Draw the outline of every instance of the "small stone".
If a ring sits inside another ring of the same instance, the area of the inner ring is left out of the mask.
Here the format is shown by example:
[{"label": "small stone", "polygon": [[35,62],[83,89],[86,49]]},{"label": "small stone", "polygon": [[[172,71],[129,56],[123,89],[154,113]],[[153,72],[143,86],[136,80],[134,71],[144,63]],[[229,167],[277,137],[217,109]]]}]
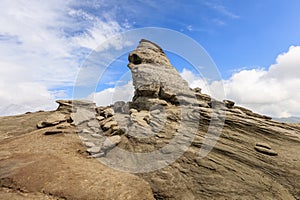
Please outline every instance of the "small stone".
[{"label": "small stone", "polygon": [[129,110],[129,111],[130,116],[132,113],[137,113],[138,111],[137,110],[132,108],[132,109]]},{"label": "small stone", "polygon": [[113,110],[118,113],[123,113],[123,107],[125,104],[125,102],[123,101],[119,101],[115,102],[113,106]]},{"label": "small stone", "polygon": [[109,121],[111,122],[106,122],[108,123],[104,124],[102,128],[104,131],[109,129],[113,127],[113,126],[117,126],[119,124],[115,121]]},{"label": "small stone", "polygon": [[112,117],[114,114],[114,110],[111,108],[107,108],[99,111],[100,116],[104,117],[105,118]]},{"label": "small stone", "polygon": [[201,88],[197,87],[192,90],[197,93],[201,93]]},{"label": "small stone", "polygon": [[100,128],[101,127],[102,127],[107,123],[111,121],[114,121],[114,118],[112,117],[108,117],[110,118],[106,118],[101,121],[99,121]]},{"label": "small stone", "polygon": [[90,156],[92,158],[99,158],[104,156],[106,154],[103,152],[99,153],[97,153]]},{"label": "small stone", "polygon": [[90,153],[93,154],[99,153],[101,149],[102,148],[98,146],[94,146],[86,150]]},{"label": "small stone", "polygon": [[112,131],[112,132],[117,131],[120,129],[118,125],[114,126],[111,127]]},{"label": "small stone", "polygon": [[164,154],[168,154],[172,153],[176,151],[176,149],[174,145],[168,145],[166,146],[162,148],[161,147],[161,152]]},{"label": "small stone", "polygon": [[232,109],[235,104],[235,102],[229,100],[225,100],[223,101],[226,107],[230,109],[231,107]]},{"label": "small stone", "polygon": [[84,134],[90,134],[91,132],[87,129],[82,129],[80,132]]},{"label": "small stone", "polygon": [[87,148],[91,148],[95,146],[95,144],[91,142],[86,142],[84,143]]},{"label": "small stone", "polygon": [[151,116],[147,115],[143,118],[144,122],[145,120],[147,124],[150,124],[150,117]]},{"label": "small stone", "polygon": [[100,121],[103,121],[101,120],[106,119],[102,116],[97,116],[96,119]]},{"label": "small stone", "polygon": [[106,150],[112,149],[114,147],[121,142],[121,137],[118,135],[114,135],[116,136],[113,136],[106,138],[101,149],[105,151]]},{"label": "small stone", "polygon": [[128,129],[125,127],[121,127],[120,130],[122,133],[123,134],[127,133]]}]

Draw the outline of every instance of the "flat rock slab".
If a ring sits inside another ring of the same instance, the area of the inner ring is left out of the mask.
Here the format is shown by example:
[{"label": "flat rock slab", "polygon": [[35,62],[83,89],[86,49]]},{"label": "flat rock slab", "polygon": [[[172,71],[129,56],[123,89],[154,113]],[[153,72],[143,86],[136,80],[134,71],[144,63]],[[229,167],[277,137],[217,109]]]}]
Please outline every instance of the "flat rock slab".
[{"label": "flat rock slab", "polygon": [[50,126],[54,126],[58,124],[67,120],[67,119],[66,115],[58,112],[56,112],[50,115],[44,120],[37,123],[37,127],[40,128],[48,127]]}]

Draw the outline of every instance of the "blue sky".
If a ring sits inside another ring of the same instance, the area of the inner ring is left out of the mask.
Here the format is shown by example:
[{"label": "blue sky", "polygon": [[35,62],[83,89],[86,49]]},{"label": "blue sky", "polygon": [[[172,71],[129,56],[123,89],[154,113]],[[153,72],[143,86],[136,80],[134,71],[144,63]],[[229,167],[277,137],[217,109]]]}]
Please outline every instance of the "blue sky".
[{"label": "blue sky", "polygon": [[[65,1],[55,0],[44,1],[32,0],[1,0],[0,5],[2,9],[0,16],[0,115],[16,114],[28,111],[56,109],[55,99],[72,98],[73,86],[82,65],[92,50],[113,36],[132,29],[148,27],[159,27],[174,30],[184,34],[196,41],[206,50],[216,64],[221,76],[227,98],[234,100],[239,104],[250,108],[257,112],[279,117],[300,116],[300,92],[297,86],[300,84],[300,17],[299,13],[300,1],[294,0],[281,1],[277,0],[251,0],[235,1],[231,0],[167,1],[161,1],[147,0],[143,1],[91,0],[69,0]],[[111,72],[105,79],[105,83],[99,85],[94,94],[95,101],[101,104],[109,103],[113,99],[130,99],[132,88],[129,81],[130,75],[126,66],[126,54],[121,60],[113,76]],[[199,86],[203,88],[207,87],[211,90],[222,82],[205,83],[202,78],[189,66],[187,62],[176,56],[169,54],[172,63],[176,66],[183,77],[190,83],[191,87]],[[115,88],[116,80],[121,79],[127,80],[127,86],[118,82],[119,88]],[[120,88],[125,91],[121,95]]]},{"label": "blue sky", "polygon": [[[300,41],[300,18],[299,14],[300,2],[296,0],[292,1],[276,1],[270,0],[262,1],[258,0],[248,1],[239,1],[228,0],[224,1],[183,1],[128,1],[122,1],[111,1],[104,6],[103,10],[110,10],[116,17],[120,23],[127,23],[131,28],[152,27],[161,27],[168,28],[182,32],[193,38],[205,48],[214,60],[225,78],[229,78],[233,71],[240,67],[269,67],[274,61],[277,55],[282,52],[287,51],[291,45],[299,45]],[[97,15],[100,13],[98,9],[91,10],[91,12]]]}]

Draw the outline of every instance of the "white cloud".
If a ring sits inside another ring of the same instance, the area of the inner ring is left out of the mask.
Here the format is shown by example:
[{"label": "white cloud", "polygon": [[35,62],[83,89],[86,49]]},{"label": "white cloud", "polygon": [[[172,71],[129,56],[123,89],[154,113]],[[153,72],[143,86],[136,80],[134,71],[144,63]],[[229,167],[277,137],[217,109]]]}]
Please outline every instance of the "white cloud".
[{"label": "white cloud", "polygon": [[[106,22],[100,20],[96,20],[95,25],[89,29],[83,34],[77,37],[73,37],[73,41],[82,47],[84,47],[90,49],[94,49],[97,47],[108,38],[122,31],[122,26],[121,28],[120,24],[113,20]],[[122,44],[117,44],[120,45]]]},{"label": "white cloud", "polygon": [[205,5],[206,5],[212,9],[224,15],[225,16],[230,17],[228,18],[237,19],[241,17],[232,12],[227,8],[224,6],[220,4],[218,4],[212,3],[207,1],[206,3],[205,1]]},{"label": "white cloud", "polygon": [[195,76],[191,71],[184,70],[181,74],[189,83],[191,87],[200,87],[207,88],[202,91],[209,94],[215,89],[215,85],[223,85],[226,94],[226,98],[233,100],[238,104],[251,109],[256,112],[273,116],[279,117],[300,116],[300,58],[300,46],[292,46],[287,52],[279,55],[276,60],[276,63],[270,66],[268,70],[262,69],[242,70],[233,74],[231,78],[222,82],[215,82],[208,84],[201,77]]},{"label": "white cloud", "polygon": [[87,99],[94,101],[98,106],[106,106],[111,104],[117,101],[123,101],[128,102],[126,101],[131,101],[134,94],[134,88],[131,80],[127,84],[119,86],[117,86],[113,88],[108,88],[101,91],[100,92],[96,92],[90,95],[89,95]]},{"label": "white cloud", "polygon": [[205,79],[198,76],[191,71],[188,70],[184,68],[180,74],[183,79],[187,81],[190,87],[193,88],[199,87],[201,88],[203,93],[210,93],[207,82],[206,83]]},{"label": "white cloud", "polygon": [[[74,7],[79,2],[71,0],[64,1],[56,0],[51,1],[27,0],[9,1],[11,0],[2,0],[0,3],[1,10],[0,15],[0,87],[0,115],[16,114],[39,109],[53,109],[55,104],[54,99],[58,98],[62,92],[60,88],[67,87],[73,85],[75,80],[81,63],[85,56],[100,43],[105,41],[106,39],[123,30],[123,28],[106,12],[101,13],[106,17],[101,18],[88,13]],[[59,92],[51,92],[54,90],[59,90]]]},{"label": "white cloud", "polygon": [[27,112],[27,111],[50,110],[57,109],[57,104],[55,103],[54,96],[48,91],[46,87],[40,84],[27,82],[13,84],[11,85],[7,84],[3,84],[3,82],[0,82],[0,100],[1,104],[0,109],[0,113],[3,115],[13,115]]}]

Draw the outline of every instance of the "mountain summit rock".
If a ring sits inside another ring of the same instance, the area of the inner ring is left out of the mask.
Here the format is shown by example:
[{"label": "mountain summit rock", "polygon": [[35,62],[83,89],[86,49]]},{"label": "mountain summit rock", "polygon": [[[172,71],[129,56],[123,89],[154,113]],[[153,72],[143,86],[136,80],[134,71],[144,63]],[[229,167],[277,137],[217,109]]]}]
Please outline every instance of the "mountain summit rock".
[{"label": "mountain summit rock", "polygon": [[135,93],[131,102],[116,102],[112,105],[97,107],[93,102],[77,100],[58,100],[59,107],[56,111],[29,113],[23,115],[0,118],[0,199],[148,199],[196,200],[201,199],[279,199],[286,200],[300,199],[300,125],[275,122],[269,117],[255,113],[248,109],[238,106],[231,100],[218,101],[201,92],[200,88],[191,89],[171,64],[161,47],[150,41],[142,39],[137,48],[130,53],[128,66],[131,71]]},{"label": "mountain summit rock", "polygon": [[193,91],[189,88],[188,83],[184,80],[182,78],[175,68],[171,65],[169,60],[166,56],[162,49],[157,45],[147,40],[142,39],[136,49],[130,53],[128,58],[129,62],[128,67],[130,68],[132,75],[133,83],[135,90],[135,94],[133,98],[133,107],[139,110],[140,109],[149,110],[150,107],[155,104],[168,104],[168,103],[176,105],[189,104],[197,104],[196,98]]}]

